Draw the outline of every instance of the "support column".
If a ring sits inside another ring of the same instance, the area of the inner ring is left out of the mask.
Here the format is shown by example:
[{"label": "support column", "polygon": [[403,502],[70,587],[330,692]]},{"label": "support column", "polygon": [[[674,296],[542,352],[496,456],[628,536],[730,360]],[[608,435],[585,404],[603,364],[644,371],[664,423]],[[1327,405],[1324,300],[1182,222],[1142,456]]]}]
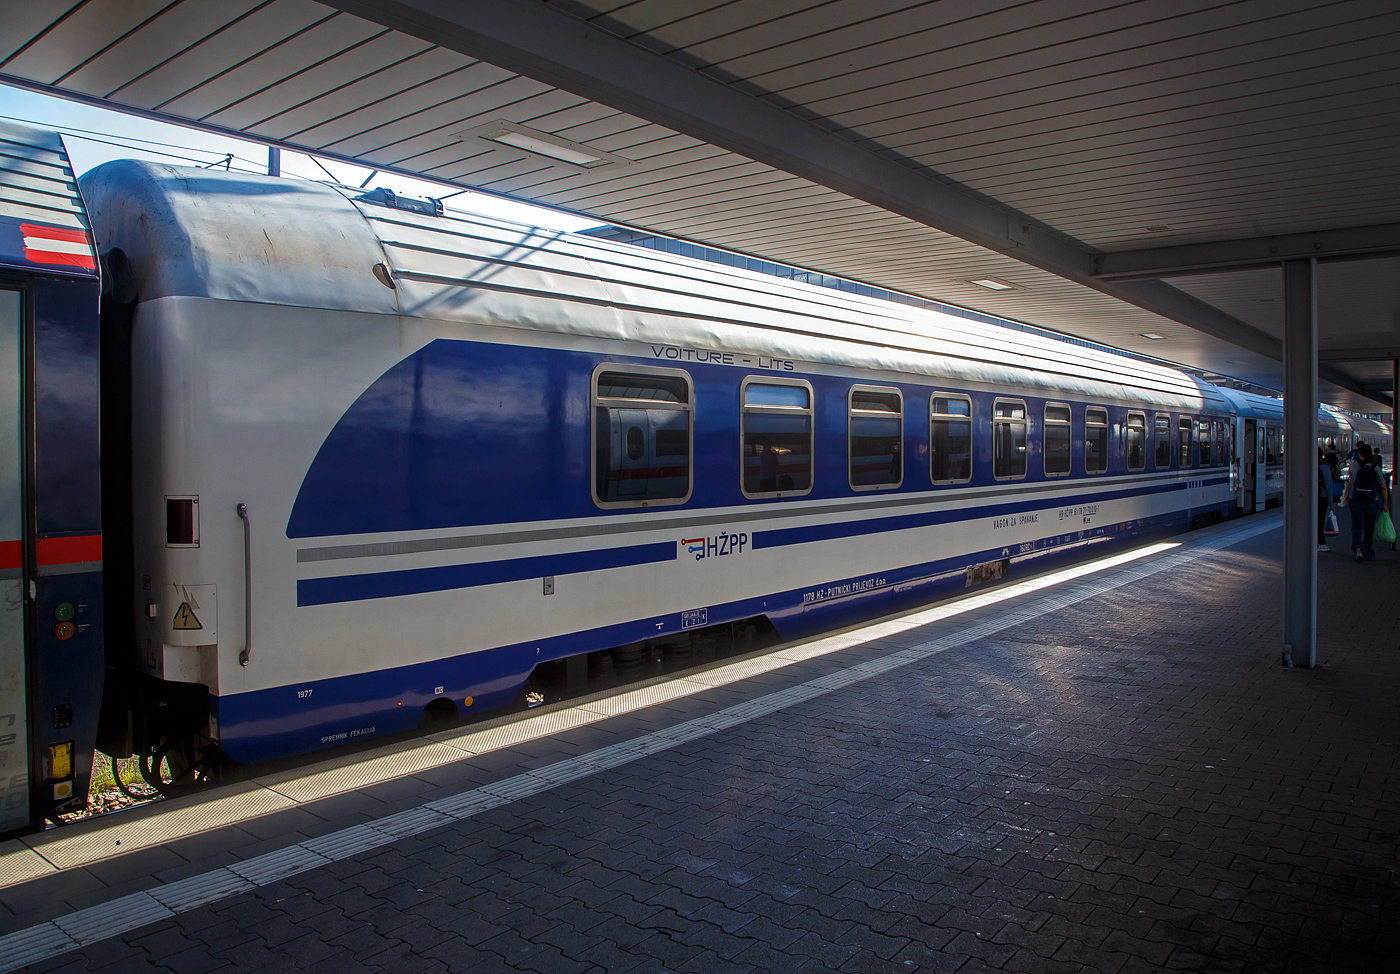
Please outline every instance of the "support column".
[{"label": "support column", "polygon": [[[1392,416],[1391,477],[1389,499],[1389,509],[1393,521],[1395,520],[1397,507],[1395,496],[1395,486],[1400,483],[1400,359],[1394,359],[1392,363]],[[1400,550],[1400,533],[1398,533],[1396,542],[1392,542],[1392,550]]]},{"label": "support column", "polygon": [[1317,554],[1316,453],[1318,394],[1318,365],[1316,281],[1316,261],[1308,259],[1283,262],[1285,309],[1284,348],[1284,428],[1286,444],[1284,482],[1284,618],[1283,647],[1285,665],[1313,668],[1316,660],[1316,600]]},{"label": "support column", "polygon": [[280,147],[268,147],[268,175],[276,177],[281,176],[280,155]]}]

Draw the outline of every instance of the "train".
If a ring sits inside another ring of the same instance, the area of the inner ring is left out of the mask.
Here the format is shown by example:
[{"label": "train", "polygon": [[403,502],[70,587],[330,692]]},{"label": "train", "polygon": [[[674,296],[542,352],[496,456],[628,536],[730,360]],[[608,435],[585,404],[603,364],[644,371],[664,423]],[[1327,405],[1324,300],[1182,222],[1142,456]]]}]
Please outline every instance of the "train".
[{"label": "train", "polygon": [[86,806],[105,669],[99,438],[99,269],[65,147],[55,133],[0,120],[0,397],[4,407],[0,429],[0,693],[0,836],[25,831]]},{"label": "train", "polygon": [[[228,763],[256,763],[475,717],[540,700],[539,688],[637,673],[647,660],[679,662],[838,628],[1275,505],[1282,496],[1282,405],[1126,353],[609,241],[444,210],[439,202],[354,187],[126,160],[100,165],[77,182],[99,259],[101,588],[101,652],[100,705],[84,704],[85,742],[114,757],[136,756],[158,787],[207,779]],[[1318,441],[1351,445],[1360,421],[1323,406]],[[1363,435],[1390,455],[1389,430],[1377,424]]]}]

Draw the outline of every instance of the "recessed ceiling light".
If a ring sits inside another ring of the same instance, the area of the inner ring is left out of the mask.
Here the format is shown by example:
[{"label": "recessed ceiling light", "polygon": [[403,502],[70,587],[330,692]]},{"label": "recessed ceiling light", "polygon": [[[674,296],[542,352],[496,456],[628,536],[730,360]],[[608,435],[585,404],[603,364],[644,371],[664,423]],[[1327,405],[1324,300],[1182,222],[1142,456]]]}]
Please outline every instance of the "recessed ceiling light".
[{"label": "recessed ceiling light", "polygon": [[1166,336],[1156,333],[1140,333],[1141,337],[1154,341],[1165,340]]},{"label": "recessed ceiling light", "polygon": [[484,143],[489,147],[517,149],[571,168],[584,171],[612,165],[625,166],[634,163],[630,159],[504,120],[499,120],[456,134],[461,141]]},{"label": "recessed ceiling light", "polygon": [[994,291],[999,291],[1012,289],[1016,286],[991,278],[985,278],[969,281],[973,284]]},{"label": "recessed ceiling light", "polygon": [[1171,228],[1166,225],[1153,225],[1145,228],[1145,232],[1157,233],[1169,231]]},{"label": "recessed ceiling light", "polygon": [[607,160],[587,152],[576,149],[569,146],[557,145],[527,134],[507,130],[493,135],[480,136],[486,140],[521,149],[556,161],[560,161],[587,168],[592,168],[608,164]]}]

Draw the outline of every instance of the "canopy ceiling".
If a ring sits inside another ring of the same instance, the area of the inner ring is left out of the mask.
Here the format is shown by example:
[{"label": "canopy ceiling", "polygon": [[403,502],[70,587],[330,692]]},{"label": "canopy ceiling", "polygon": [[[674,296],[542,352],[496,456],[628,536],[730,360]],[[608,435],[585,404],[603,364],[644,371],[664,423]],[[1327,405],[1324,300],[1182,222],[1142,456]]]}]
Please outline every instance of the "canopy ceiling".
[{"label": "canopy ceiling", "polygon": [[472,0],[346,0],[328,5],[307,0],[23,0],[9,5],[0,50],[0,80],[574,210],[603,220],[765,257],[1032,323],[1279,389],[1282,297],[1279,257],[1317,256],[1323,400],[1368,413],[1381,409],[1400,343],[1400,8],[1391,0],[1238,0],[1029,0],[726,0]]}]

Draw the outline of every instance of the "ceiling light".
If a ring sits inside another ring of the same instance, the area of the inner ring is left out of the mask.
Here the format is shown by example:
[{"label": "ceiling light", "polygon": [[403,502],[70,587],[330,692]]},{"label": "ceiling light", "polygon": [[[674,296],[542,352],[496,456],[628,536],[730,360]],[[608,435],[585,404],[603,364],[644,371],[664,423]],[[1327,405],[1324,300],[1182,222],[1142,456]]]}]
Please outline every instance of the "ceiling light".
[{"label": "ceiling light", "polygon": [[1156,333],[1140,333],[1141,337],[1154,341],[1165,340],[1166,336]]},{"label": "ceiling light", "polygon": [[587,168],[594,168],[601,165],[607,165],[608,161],[593,154],[566,146],[557,145],[527,134],[508,130],[497,134],[482,137],[486,140],[522,149],[537,155]]},{"label": "ceiling light", "polygon": [[630,159],[504,120],[498,120],[457,134],[463,142],[477,142],[485,147],[497,149],[506,148],[520,150],[575,170],[586,171],[606,166],[625,166],[634,163]]},{"label": "ceiling light", "polygon": [[1171,228],[1166,225],[1153,225],[1145,228],[1145,232],[1156,233],[1169,231]]},{"label": "ceiling light", "polygon": [[995,279],[986,278],[984,279],[973,280],[969,283],[994,291],[1012,290],[1015,286]]}]

